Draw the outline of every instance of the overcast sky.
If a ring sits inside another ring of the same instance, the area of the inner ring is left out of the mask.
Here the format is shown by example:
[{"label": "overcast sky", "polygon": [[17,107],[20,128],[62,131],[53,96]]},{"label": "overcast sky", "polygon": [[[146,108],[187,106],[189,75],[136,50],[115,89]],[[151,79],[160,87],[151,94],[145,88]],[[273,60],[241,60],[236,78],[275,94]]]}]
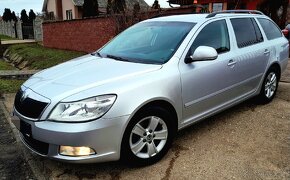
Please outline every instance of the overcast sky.
[{"label": "overcast sky", "polygon": [[[15,11],[16,15],[21,12],[22,9],[26,9],[27,13],[27,15],[31,8],[32,9],[33,9],[35,13],[37,12],[41,12],[42,10],[43,0],[0,0],[0,14],[2,17],[5,8],[8,8],[12,10],[10,11]],[[159,0],[161,7],[169,7],[167,0]],[[154,0],[145,0],[150,6],[153,4]]]}]

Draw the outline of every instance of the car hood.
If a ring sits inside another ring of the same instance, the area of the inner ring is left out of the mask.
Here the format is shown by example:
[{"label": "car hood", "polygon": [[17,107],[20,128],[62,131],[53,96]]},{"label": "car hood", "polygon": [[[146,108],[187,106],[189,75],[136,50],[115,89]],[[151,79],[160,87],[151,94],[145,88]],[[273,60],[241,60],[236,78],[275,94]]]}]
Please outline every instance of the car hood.
[{"label": "car hood", "polygon": [[126,79],[138,76],[142,74],[158,70],[162,67],[162,65],[144,64],[119,61],[107,58],[102,58],[90,55],[84,56],[56,66],[45,70],[33,75],[30,79],[25,82],[23,86],[30,89],[35,92],[50,99],[56,97],[56,96],[64,98],[76,93],[92,88],[117,81],[122,81]]}]

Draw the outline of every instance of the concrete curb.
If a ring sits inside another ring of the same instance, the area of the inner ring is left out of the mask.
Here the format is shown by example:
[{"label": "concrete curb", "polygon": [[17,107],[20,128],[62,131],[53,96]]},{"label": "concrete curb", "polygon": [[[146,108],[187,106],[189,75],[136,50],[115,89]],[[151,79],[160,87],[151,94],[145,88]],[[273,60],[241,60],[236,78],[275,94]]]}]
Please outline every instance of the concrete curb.
[{"label": "concrete curb", "polygon": [[35,178],[39,180],[43,180],[47,179],[41,172],[38,167],[36,163],[33,161],[34,157],[32,156],[31,152],[27,152],[29,151],[25,148],[20,139],[19,132],[12,122],[11,120],[11,116],[9,113],[8,109],[5,105],[3,100],[4,98],[0,93],[0,110],[1,108],[5,116],[5,118],[9,124],[12,131],[16,140],[17,144],[21,150],[24,156],[24,158],[27,163],[31,169]]},{"label": "concrete curb", "polygon": [[34,74],[40,71],[41,70],[28,70],[24,71],[14,70],[7,70],[3,71],[0,71],[0,79],[27,79]]}]

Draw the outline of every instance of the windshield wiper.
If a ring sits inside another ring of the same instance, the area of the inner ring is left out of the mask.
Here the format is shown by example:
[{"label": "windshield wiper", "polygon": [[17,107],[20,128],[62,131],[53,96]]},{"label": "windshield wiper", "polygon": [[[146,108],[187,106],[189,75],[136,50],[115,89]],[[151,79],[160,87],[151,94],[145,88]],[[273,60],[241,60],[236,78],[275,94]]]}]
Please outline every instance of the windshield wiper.
[{"label": "windshield wiper", "polygon": [[107,55],[107,57],[113,59],[121,61],[130,62],[128,59],[124,59],[124,58],[112,55]]},{"label": "windshield wiper", "polygon": [[90,54],[93,56],[97,56],[96,55],[100,57],[102,57],[102,55],[98,52],[97,51]]}]

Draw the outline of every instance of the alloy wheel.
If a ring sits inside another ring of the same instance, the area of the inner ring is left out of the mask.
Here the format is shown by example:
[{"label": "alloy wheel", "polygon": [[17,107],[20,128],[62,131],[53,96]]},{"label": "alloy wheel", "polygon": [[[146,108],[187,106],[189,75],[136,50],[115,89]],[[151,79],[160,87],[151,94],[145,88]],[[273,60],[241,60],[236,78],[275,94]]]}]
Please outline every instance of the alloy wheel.
[{"label": "alloy wheel", "polygon": [[267,77],[265,84],[265,96],[270,99],[274,94],[276,90],[277,86],[277,77],[275,73],[273,72],[271,72]]},{"label": "alloy wheel", "polygon": [[168,136],[168,128],[166,124],[161,118],[154,116],[150,116],[142,119],[136,123],[131,132],[129,141],[131,150],[136,156],[143,159],[150,158],[158,154],[164,147],[166,143]]}]

